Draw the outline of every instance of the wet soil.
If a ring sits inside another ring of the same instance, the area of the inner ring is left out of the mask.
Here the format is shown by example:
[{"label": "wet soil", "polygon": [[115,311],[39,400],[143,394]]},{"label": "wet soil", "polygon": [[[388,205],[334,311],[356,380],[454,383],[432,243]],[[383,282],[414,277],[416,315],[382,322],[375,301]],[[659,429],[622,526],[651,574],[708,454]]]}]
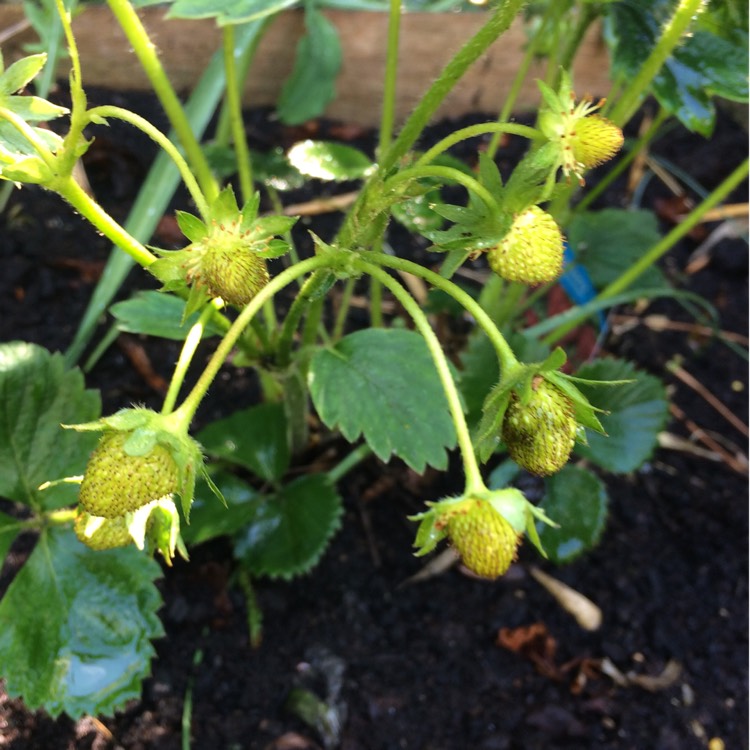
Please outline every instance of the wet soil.
[{"label": "wet soil", "polygon": [[[747,748],[748,638],[747,478],[724,459],[661,448],[641,470],[627,477],[605,477],[611,500],[609,523],[598,548],[571,564],[555,569],[526,548],[507,576],[494,583],[474,580],[457,567],[421,583],[406,583],[424,564],[411,555],[414,526],[405,518],[459,485],[457,474],[416,476],[400,464],[368,461],[340,483],[346,507],[342,528],[314,572],[293,582],[257,581],[254,591],[264,619],[262,643],[250,645],[245,597],[235,579],[230,547],[222,540],[193,549],[190,563],[177,562],[161,581],[165,630],[142,697],[112,718],[73,720],[32,713],[0,691],[0,747],[15,750],[67,750],[72,749],[177,750],[185,746],[185,715],[195,750],[293,750],[322,747],[334,732],[310,728],[289,707],[294,687],[310,687],[331,705],[342,750],[527,750],[565,748],[608,750],[697,750],[708,747]],[[3,272],[0,282],[0,341],[21,339],[63,350],[69,343],[108,252],[108,245],[54,197],[33,188],[15,192],[1,219]],[[737,417],[747,416],[747,363],[723,342],[694,329],[692,316],[674,301],[656,301],[646,309],[622,308],[603,350],[628,357],[668,383],[675,411],[666,431],[702,447],[700,436],[706,433],[731,455],[746,453],[746,438],[698,393],[665,368],[673,357]],[[662,266],[680,286],[703,295],[718,311],[722,331],[747,336],[747,244],[729,237],[714,246],[700,270],[689,263],[702,237],[692,237],[671,252]],[[136,401],[158,405],[158,375],[167,379],[178,348],[123,336],[87,376],[88,385],[102,389],[106,413]],[[711,142],[676,129],[653,150],[685,170],[707,190],[719,183],[746,149],[746,132],[723,117]],[[117,132],[101,138],[87,165],[93,186],[109,211],[122,218],[148,163],[149,144],[120,139]],[[583,630],[531,576],[531,566],[539,566],[590,598],[603,610],[603,623],[595,633]],[[198,417],[204,422],[253,402],[257,392],[248,372],[227,370]],[[248,119],[248,130],[258,146],[296,137],[257,114]],[[643,193],[641,204],[651,208],[671,194],[655,179]],[[658,314],[689,328],[660,330],[644,325],[643,314]],[[152,371],[137,368],[125,340],[146,352]],[[625,186],[617,183],[599,205],[623,205]],[[127,289],[150,285],[142,272],[134,271]],[[511,163],[517,144],[510,142],[500,157]],[[411,251],[424,259],[424,244],[416,241]]]}]

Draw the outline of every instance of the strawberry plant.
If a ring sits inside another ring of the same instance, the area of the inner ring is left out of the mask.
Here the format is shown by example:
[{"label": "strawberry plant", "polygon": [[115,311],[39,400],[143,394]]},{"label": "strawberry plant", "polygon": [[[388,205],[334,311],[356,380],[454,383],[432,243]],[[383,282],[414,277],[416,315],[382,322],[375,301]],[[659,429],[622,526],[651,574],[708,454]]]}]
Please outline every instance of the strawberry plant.
[{"label": "strawberry plant", "polygon": [[[45,70],[46,54],[36,53],[3,67],[0,77],[0,176],[9,183],[55,192],[117,246],[107,272],[65,357],[19,341],[0,346],[0,392],[4,417],[0,438],[0,493],[18,512],[0,514],[0,551],[4,557],[22,531],[35,533],[35,546],[0,602],[0,669],[9,693],[54,714],[109,713],[139,693],[160,630],[157,552],[168,566],[176,555],[217,536],[230,536],[238,565],[247,577],[293,577],[312,569],[339,525],[343,507],[336,482],[366,456],[397,457],[414,470],[447,469],[449,452],[459,452],[465,485],[460,495],[437,500],[416,516],[416,555],[428,554],[447,538],[470,571],[492,579],[506,572],[525,539],[554,562],[565,563],[598,542],[605,522],[607,495],[597,472],[632,473],[650,456],[667,415],[666,393],[657,379],[616,358],[592,358],[573,372],[560,340],[573,328],[618,304],[659,295],[690,297],[670,287],[654,263],[748,176],[746,159],[665,238],[645,211],[589,211],[595,191],[585,192],[589,169],[615,163],[596,191],[643,150],[670,116],[709,136],[713,120],[712,95],[746,101],[743,55],[747,10],[729,2],[536,2],[528,12],[530,38],[519,81],[535,55],[548,59],[538,115],[532,126],[510,121],[511,97],[497,120],[456,130],[425,150],[419,142],[438,105],[524,8],[522,0],[500,0],[426,93],[397,134],[392,130],[400,4],[392,1],[382,124],[375,159],[349,146],[309,141],[295,145],[280,164],[294,179],[361,180],[356,199],[333,236],[312,236],[313,254],[301,257],[290,232],[297,219],[282,214],[270,169],[248,149],[241,117],[238,82],[269,19],[289,3],[173,2],[172,16],[214,17],[223,29],[224,51],[188,106],[181,105],[136,12],[129,0],[108,0],[174,129],[171,138],[140,116],[115,105],[89,106],[68,4],[54,1],[71,61],[69,109],[23,92]],[[183,342],[160,412],[129,404],[105,417],[76,364],[131,263],[158,278],[162,290],[142,293],[109,308],[119,329]],[[118,119],[147,134],[164,153],[130,219],[121,225],[82,189],[75,167],[100,129]],[[288,122],[303,121],[324,108],[337,64],[335,33],[315,3],[305,4],[306,36],[278,109]],[[233,364],[256,369],[263,402],[191,432],[197,409],[231,354]],[[599,17],[606,27],[614,77],[610,100],[577,99],[569,71],[583,32]],[[416,276],[474,323],[457,366],[449,360],[428,313],[399,277]],[[176,215],[185,245],[177,251],[147,246],[154,194],[169,194],[178,174],[192,202]],[[293,462],[309,446],[312,421],[354,445],[331,469],[292,477]],[[388,241],[392,220],[422,234],[440,256],[435,269],[413,261]],[[622,130],[650,92],[659,104],[655,126],[633,144],[625,141]],[[574,303],[567,311],[529,326],[526,316],[559,281]],[[501,134],[529,140],[527,152],[504,178],[495,159]],[[349,319],[351,295],[357,283],[369,284],[369,326],[356,328]],[[453,146],[478,136],[490,138],[472,170],[447,152]],[[183,388],[201,339],[215,341],[213,353],[190,390]],[[516,485],[522,471],[545,479],[542,503],[531,503]],[[205,145],[200,136],[226,82],[226,96],[216,140]],[[466,289],[456,271],[471,263],[489,271],[482,289]],[[383,316],[384,293],[395,299],[409,324]],[[325,315],[325,302],[333,287],[344,288],[336,317]],[[463,188],[463,199],[449,203],[448,185]]]}]

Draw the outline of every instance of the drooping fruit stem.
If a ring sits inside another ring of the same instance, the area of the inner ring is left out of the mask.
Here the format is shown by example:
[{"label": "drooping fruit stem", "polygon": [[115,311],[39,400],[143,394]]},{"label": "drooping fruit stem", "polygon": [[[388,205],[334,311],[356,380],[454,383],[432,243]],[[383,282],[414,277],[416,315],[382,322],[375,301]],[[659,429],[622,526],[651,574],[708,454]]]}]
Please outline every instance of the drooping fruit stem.
[{"label": "drooping fruit stem", "polygon": [[337,256],[331,253],[304,260],[282,272],[263,287],[241,312],[223,338],[191,391],[180,406],[170,416],[180,422],[189,423],[205,394],[246,327],[266,302],[287,285],[302,276],[323,267],[336,265]]},{"label": "drooping fruit stem", "polygon": [[425,315],[411,295],[394,279],[380,267],[369,262],[360,257],[354,260],[355,266],[379,280],[381,284],[391,292],[411,317],[418,331],[423,337],[432,357],[446,397],[450,414],[454,424],[465,473],[467,494],[480,493],[486,491],[472,443],[467,423],[464,415],[460,397],[445,355],[438,339]]}]

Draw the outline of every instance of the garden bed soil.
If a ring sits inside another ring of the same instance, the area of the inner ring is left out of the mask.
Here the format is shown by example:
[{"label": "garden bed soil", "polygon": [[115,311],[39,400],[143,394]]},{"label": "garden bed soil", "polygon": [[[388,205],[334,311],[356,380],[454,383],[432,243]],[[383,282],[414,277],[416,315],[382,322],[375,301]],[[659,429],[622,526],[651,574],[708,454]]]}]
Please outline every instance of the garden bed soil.
[{"label": "garden bed soil", "polygon": [[[190,563],[177,561],[160,582],[165,630],[141,698],[112,718],[73,720],[28,712],[20,702],[0,692],[0,748],[11,750],[177,750],[184,747],[182,725],[187,693],[191,694],[190,734],[195,750],[298,750],[325,746],[323,736],[288,709],[294,686],[312,687],[337,708],[343,750],[527,750],[563,748],[606,750],[690,750],[747,747],[747,544],[747,478],[722,461],[661,448],[639,472],[606,480],[611,500],[609,523],[597,549],[561,569],[545,564],[527,544],[508,575],[494,583],[472,579],[457,566],[424,582],[407,583],[425,564],[411,554],[415,525],[405,517],[461,485],[457,474],[416,476],[396,460],[387,466],[369,459],[340,483],[345,505],[342,527],[315,571],[293,582],[257,581],[254,589],[264,620],[262,643],[255,648],[249,642],[246,601],[233,576],[231,549],[222,540],[193,549]],[[107,255],[108,245],[56,198],[35,188],[16,191],[1,218],[3,271],[0,301],[0,340],[26,339],[57,351],[68,345]],[[727,408],[744,420],[747,410],[747,363],[718,339],[679,330],[652,330],[628,307],[634,327],[615,325],[604,352],[627,356],[669,384],[672,401],[692,422],[673,417],[666,431],[694,441],[698,428],[745,453],[745,439],[703,397],[665,369],[673,357]],[[702,269],[687,274],[688,260],[701,238],[689,238],[666,257],[662,267],[685,288],[705,296],[718,310],[722,330],[747,335],[747,245],[728,238],[714,247]],[[88,385],[102,389],[105,414],[134,402],[159,405],[159,378],[168,379],[178,346],[123,336],[87,376]],[[99,137],[86,162],[96,193],[115,217],[123,218],[146,168],[148,148],[113,131]],[[654,147],[709,190],[725,177],[746,149],[746,132],[724,117],[711,141],[676,130]],[[591,599],[603,610],[603,623],[595,633],[583,630],[530,575],[531,566],[540,566]],[[203,423],[253,402],[257,394],[250,373],[226,369],[198,417]],[[297,137],[255,114],[247,122],[257,147]],[[646,311],[689,324],[692,318],[674,301],[656,301]],[[27,536],[3,568],[3,585],[33,541]],[[655,180],[642,197],[647,208],[670,194]],[[624,187],[617,184],[599,205],[622,206]],[[650,679],[622,682],[607,666]],[[148,283],[137,270],[129,278],[129,289]],[[412,242],[411,252],[424,260],[424,243]],[[137,366],[132,352],[145,353],[147,366]],[[499,160],[513,161],[513,140]],[[142,110],[138,97],[125,103]]]}]

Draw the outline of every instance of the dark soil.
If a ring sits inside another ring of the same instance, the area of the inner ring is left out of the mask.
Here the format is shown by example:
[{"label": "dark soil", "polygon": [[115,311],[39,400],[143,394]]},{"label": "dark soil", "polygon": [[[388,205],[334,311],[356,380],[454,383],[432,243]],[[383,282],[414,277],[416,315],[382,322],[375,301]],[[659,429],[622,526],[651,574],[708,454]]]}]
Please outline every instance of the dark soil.
[{"label": "dark soil", "polygon": [[[187,690],[192,692],[191,745],[198,750],[300,749],[323,746],[323,737],[287,709],[292,688],[312,685],[324,699],[335,687],[324,675],[344,671],[336,704],[341,722],[340,747],[349,750],[533,750],[540,748],[692,750],[747,747],[748,513],[746,477],[719,461],[661,448],[647,465],[631,476],[606,479],[612,503],[609,524],[598,548],[565,568],[552,569],[526,547],[508,575],[494,584],[472,579],[456,567],[425,582],[402,585],[424,565],[410,553],[415,527],[405,517],[459,485],[457,477],[415,476],[396,461],[387,467],[371,460],[341,483],[346,509],[342,529],[314,573],[290,583],[257,581],[256,595],[264,617],[263,641],[257,649],[250,646],[244,596],[234,582],[231,549],[221,541],[194,549],[190,563],[177,562],[161,581],[166,638],[158,642],[152,677],[145,684],[142,698],[111,719],[73,721],[30,712],[0,692],[0,747],[15,750],[105,749],[174,750],[183,747],[181,725]],[[3,292],[0,296],[0,340],[23,339],[57,350],[68,346],[109,246],[54,197],[33,188],[16,192],[2,217]],[[743,421],[747,413],[747,363],[719,340],[682,331],[656,331],[639,324],[627,331],[616,326],[604,351],[627,356],[670,384],[672,400],[692,422],[671,421],[667,431],[694,440],[699,427],[732,452],[745,453],[745,439],[705,399],[665,370],[666,363],[680,354],[684,368]],[[714,248],[705,267],[687,274],[688,260],[700,237],[676,247],[662,265],[681,286],[704,295],[718,310],[721,329],[747,336],[747,245],[727,239]],[[134,366],[125,346],[113,347],[88,376],[88,384],[102,389],[106,413],[134,402],[158,405],[153,374],[168,378],[178,348],[130,338],[147,353],[154,371],[147,379]],[[654,147],[708,189],[719,183],[746,149],[746,132],[724,118],[711,142],[676,130]],[[108,134],[87,164],[95,188],[108,209],[122,218],[145,169],[149,147]],[[603,611],[603,624],[597,632],[585,632],[530,575],[531,565],[539,565],[594,601]],[[252,402],[256,392],[248,372],[228,370],[199,416],[205,421]],[[660,301],[645,311],[688,323],[693,319],[674,301]],[[625,686],[602,672],[608,662],[622,672],[665,679]],[[501,628],[520,638],[530,625],[537,636],[516,652],[498,644]],[[670,194],[654,180],[641,201],[648,208]],[[617,185],[600,205],[621,205],[624,187]],[[149,283],[138,270],[129,279],[129,288]],[[261,114],[248,121],[251,134],[261,133]],[[500,158],[510,162],[517,145],[512,141]],[[295,135],[273,129],[273,142]]]}]

